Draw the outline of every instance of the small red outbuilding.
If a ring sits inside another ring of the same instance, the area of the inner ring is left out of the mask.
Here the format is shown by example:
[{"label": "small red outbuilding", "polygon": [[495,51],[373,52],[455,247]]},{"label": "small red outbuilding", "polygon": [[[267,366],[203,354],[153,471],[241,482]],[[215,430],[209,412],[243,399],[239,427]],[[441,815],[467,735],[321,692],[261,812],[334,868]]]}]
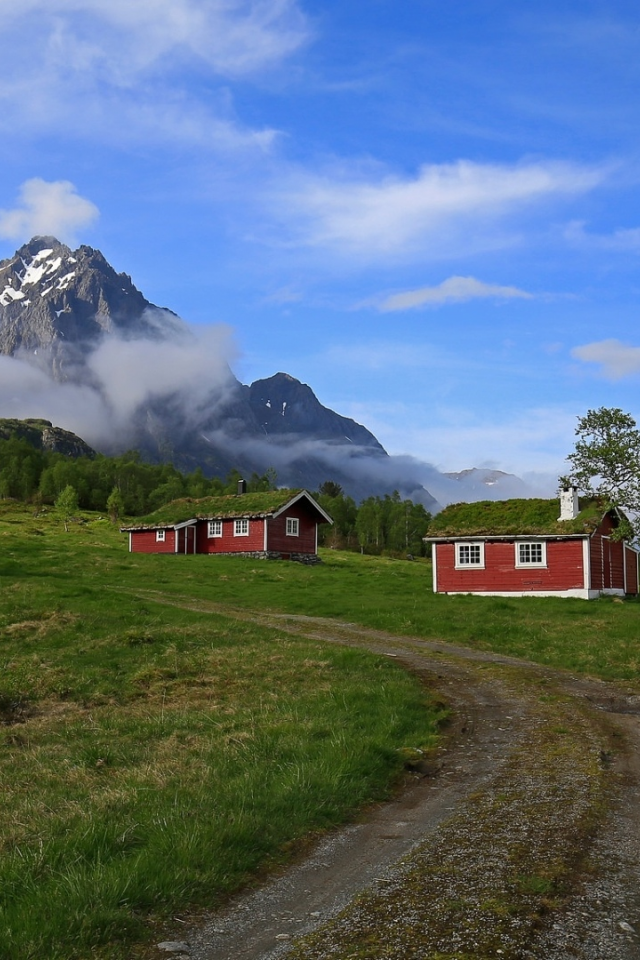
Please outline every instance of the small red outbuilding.
[{"label": "small red outbuilding", "polygon": [[319,523],[333,523],[331,519],[306,490],[279,490],[256,493],[240,493],[236,495],[196,500],[188,499],[174,501],[155,513],[121,530],[129,533],[129,552],[186,554],[193,553],[216,554],[239,554],[247,556],[297,560],[309,562],[317,559],[317,529]]},{"label": "small red outbuilding", "polygon": [[560,500],[509,500],[450,505],[433,519],[427,539],[432,545],[434,591],[447,594],[464,593],[500,596],[553,596],[592,599],[604,594],[622,595],[638,593],[638,551],[628,543],[615,535],[623,515],[615,509],[606,510],[593,499],[580,505],[575,490],[561,491]]}]

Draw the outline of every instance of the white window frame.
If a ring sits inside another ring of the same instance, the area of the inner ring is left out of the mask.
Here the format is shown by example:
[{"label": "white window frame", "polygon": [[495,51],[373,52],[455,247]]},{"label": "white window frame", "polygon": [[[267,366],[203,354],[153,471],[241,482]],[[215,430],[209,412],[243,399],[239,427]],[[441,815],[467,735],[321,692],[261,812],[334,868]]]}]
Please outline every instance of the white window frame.
[{"label": "white window frame", "polygon": [[[484,569],[485,565],[485,545],[483,541],[476,541],[472,542],[455,542],[455,569],[460,570],[471,570]],[[464,555],[468,559],[462,559]],[[473,554],[474,560],[470,559]]]},{"label": "white window frame", "polygon": [[160,543],[161,542],[165,542],[166,540],[166,530],[162,529],[163,530],[156,530],[156,542]]},{"label": "white window frame", "polygon": [[286,517],[286,536],[292,536],[299,537],[299,519],[294,517]]},{"label": "white window frame", "polygon": [[[546,550],[546,541],[534,540],[527,541],[517,540],[514,545],[515,553],[515,566],[518,568],[545,568],[547,565]],[[531,556],[531,547],[535,548],[536,554],[540,554],[541,559],[534,560],[523,558],[522,553],[528,552]]]},{"label": "white window frame", "polygon": [[207,534],[209,538],[222,537],[223,533],[223,524],[222,520],[208,520]]},{"label": "white window frame", "polygon": [[241,536],[249,536],[249,520],[245,518],[240,519],[236,519],[234,522],[234,536],[238,537]]}]

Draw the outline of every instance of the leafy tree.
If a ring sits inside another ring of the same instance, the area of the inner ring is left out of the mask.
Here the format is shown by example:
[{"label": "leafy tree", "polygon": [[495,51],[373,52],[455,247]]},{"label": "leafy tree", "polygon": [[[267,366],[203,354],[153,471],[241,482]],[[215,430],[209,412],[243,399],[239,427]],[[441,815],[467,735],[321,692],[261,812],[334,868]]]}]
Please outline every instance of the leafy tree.
[{"label": "leafy tree", "polygon": [[106,502],[106,506],[110,519],[115,523],[122,515],[124,511],[124,502],[121,494],[118,488],[114,487]]},{"label": "leafy tree", "polygon": [[68,531],[68,524],[70,519],[78,510],[78,498],[76,490],[73,486],[69,485],[59,494],[55,502],[56,509],[62,514],[65,528],[65,531]]},{"label": "leafy tree", "polygon": [[[571,469],[570,474],[559,479],[563,486],[573,485],[588,495],[601,497],[608,506],[619,506],[634,513],[640,512],[640,432],[633,417],[619,409],[602,407],[597,410],[589,410],[585,416],[577,419],[575,451],[567,457]],[[633,533],[631,525],[623,524],[616,532],[620,538]]]}]

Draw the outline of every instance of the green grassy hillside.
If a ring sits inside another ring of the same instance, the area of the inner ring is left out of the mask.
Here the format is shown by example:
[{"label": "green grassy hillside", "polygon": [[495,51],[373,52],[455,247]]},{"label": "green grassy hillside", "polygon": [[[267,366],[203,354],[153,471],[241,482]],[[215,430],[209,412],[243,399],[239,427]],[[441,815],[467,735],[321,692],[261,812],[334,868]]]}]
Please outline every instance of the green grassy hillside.
[{"label": "green grassy hillside", "polygon": [[131,957],[131,944],[146,937],[151,921],[222,898],[266,864],[280,859],[307,835],[350,817],[360,805],[385,795],[400,772],[406,750],[432,747],[442,710],[430,702],[423,688],[388,659],[291,637],[239,619],[233,613],[268,610],[338,618],[399,633],[492,649],[585,673],[637,683],[640,640],[637,602],[433,596],[428,562],[396,561],[328,551],[317,567],[227,557],[129,555],[125,537],[107,520],[89,514],[66,530],[53,510],[35,517],[25,506],[0,501],[0,878],[0,918],[4,955],[11,960]]}]

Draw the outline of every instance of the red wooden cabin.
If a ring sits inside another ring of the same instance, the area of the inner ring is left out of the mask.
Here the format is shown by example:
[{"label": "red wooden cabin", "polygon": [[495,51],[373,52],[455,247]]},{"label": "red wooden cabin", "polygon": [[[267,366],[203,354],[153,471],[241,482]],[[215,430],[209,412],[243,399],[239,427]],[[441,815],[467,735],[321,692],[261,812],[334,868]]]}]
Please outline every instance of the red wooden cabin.
[{"label": "red wooden cabin", "polygon": [[625,541],[611,536],[620,524],[621,514],[615,510],[603,511],[596,501],[588,501],[580,508],[575,490],[562,491],[561,500],[513,500],[450,505],[433,519],[428,540],[432,545],[433,569],[433,590],[440,593],[473,593],[481,595],[508,596],[540,595],[592,599],[604,594],[638,594],[638,551]]},{"label": "red wooden cabin", "polygon": [[133,525],[121,529],[129,534],[129,552],[189,554],[193,553],[216,554],[239,554],[247,556],[297,560],[309,562],[317,560],[317,531],[319,523],[333,523],[331,519],[307,491],[279,490],[196,500],[179,500],[165,506],[155,513]]}]

